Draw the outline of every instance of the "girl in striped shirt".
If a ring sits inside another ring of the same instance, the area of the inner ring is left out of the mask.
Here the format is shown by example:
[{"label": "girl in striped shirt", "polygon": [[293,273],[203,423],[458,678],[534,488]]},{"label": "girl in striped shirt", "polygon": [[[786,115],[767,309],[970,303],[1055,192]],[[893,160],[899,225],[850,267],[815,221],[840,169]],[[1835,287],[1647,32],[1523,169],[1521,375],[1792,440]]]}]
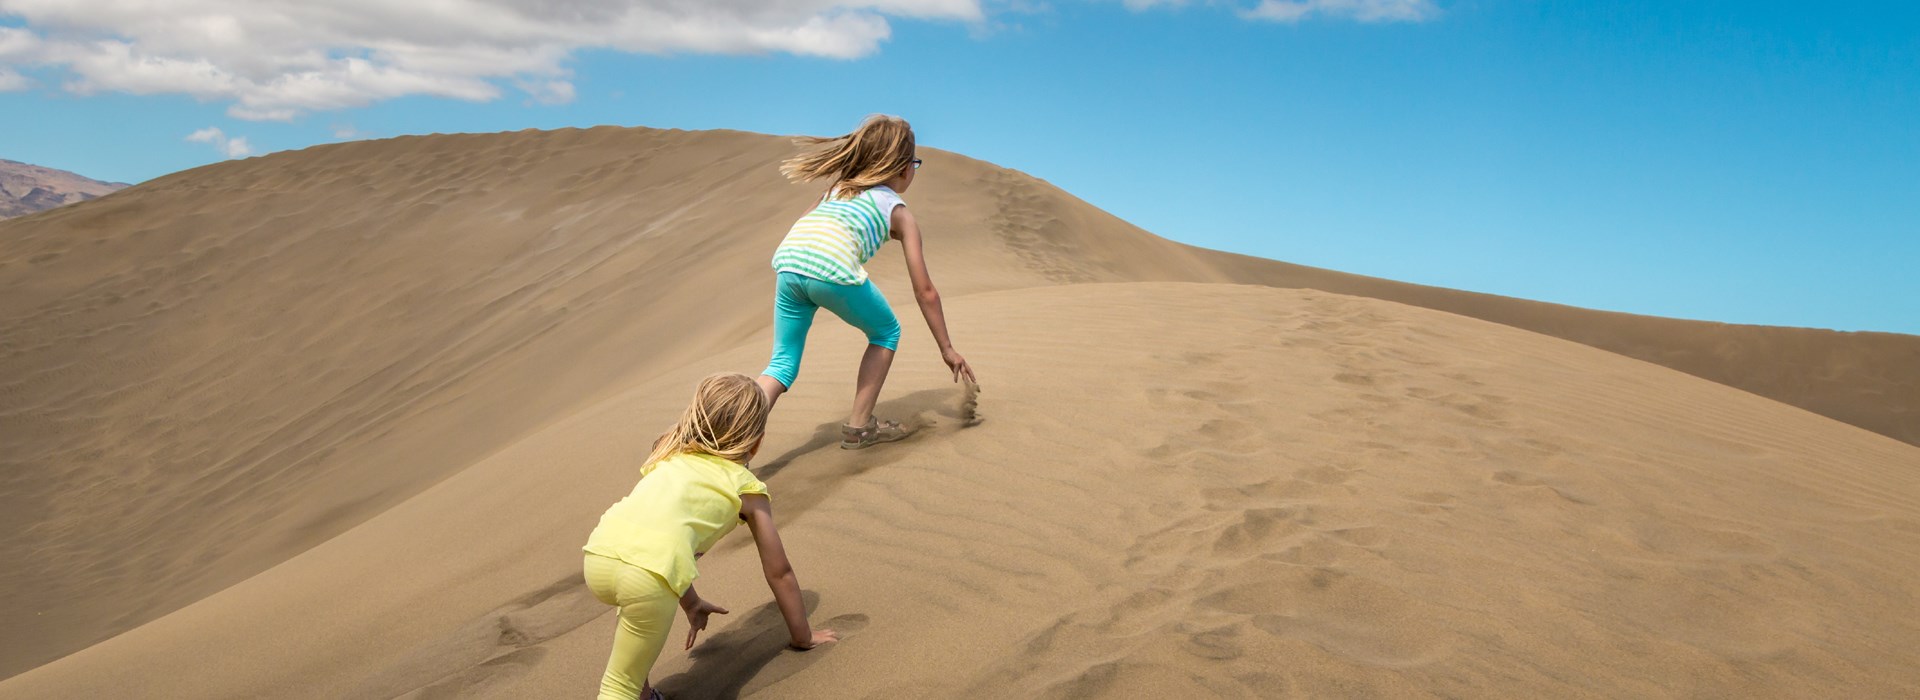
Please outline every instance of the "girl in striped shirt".
[{"label": "girl in striped shirt", "polygon": [[896,422],[879,420],[871,414],[894,357],[901,331],[897,317],[862,267],[889,238],[901,241],[915,297],[955,381],[975,382],[971,368],[950,342],[938,292],[927,273],[917,223],[900,196],[910,188],[920,164],[911,127],[899,117],[875,115],[853,132],[837,138],[806,138],[801,142],[821,147],[783,162],[781,169],[791,180],[829,180],[832,184],[819,203],[795,223],[773,255],[776,279],[773,358],[756,382],[773,402],[795,382],[807,334],[818,309],[825,308],[866,334],[869,343],[861,361],[850,419],[843,427],[842,448],[855,449],[906,438],[907,430]]}]

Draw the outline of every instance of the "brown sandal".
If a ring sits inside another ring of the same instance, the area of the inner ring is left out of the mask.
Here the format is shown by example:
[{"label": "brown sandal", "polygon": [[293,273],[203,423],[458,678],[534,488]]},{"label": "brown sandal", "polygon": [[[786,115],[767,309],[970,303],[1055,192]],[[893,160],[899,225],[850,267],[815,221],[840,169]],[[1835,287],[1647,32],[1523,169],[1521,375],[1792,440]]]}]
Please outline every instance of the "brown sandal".
[{"label": "brown sandal", "polygon": [[843,439],[840,445],[842,449],[860,449],[882,443],[897,441],[908,437],[911,433],[900,424],[892,421],[880,421],[876,418],[871,418],[866,426],[857,428],[847,424],[842,424],[842,433]]}]

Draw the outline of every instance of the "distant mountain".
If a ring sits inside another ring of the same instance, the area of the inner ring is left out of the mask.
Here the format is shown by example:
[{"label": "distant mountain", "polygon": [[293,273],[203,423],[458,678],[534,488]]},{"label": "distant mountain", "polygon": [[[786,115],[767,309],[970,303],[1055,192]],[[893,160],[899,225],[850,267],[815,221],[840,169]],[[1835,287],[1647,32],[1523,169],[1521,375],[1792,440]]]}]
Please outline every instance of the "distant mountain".
[{"label": "distant mountain", "polygon": [[21,216],[101,196],[128,187],[126,183],[113,183],[98,181],[69,172],[4,159],[0,159],[0,219]]}]

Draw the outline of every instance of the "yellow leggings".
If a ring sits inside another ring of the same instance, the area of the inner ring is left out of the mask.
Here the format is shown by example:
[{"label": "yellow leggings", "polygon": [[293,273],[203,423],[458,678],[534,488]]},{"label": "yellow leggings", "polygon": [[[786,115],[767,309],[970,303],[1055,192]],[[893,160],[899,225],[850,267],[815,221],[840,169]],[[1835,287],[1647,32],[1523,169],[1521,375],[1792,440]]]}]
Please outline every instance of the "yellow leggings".
[{"label": "yellow leggings", "polygon": [[619,617],[610,658],[601,682],[599,700],[637,700],[647,680],[649,671],[660,653],[672,626],[679,597],[658,574],[613,558],[586,553],[584,564],[584,579],[591,592],[601,601],[619,607]]}]

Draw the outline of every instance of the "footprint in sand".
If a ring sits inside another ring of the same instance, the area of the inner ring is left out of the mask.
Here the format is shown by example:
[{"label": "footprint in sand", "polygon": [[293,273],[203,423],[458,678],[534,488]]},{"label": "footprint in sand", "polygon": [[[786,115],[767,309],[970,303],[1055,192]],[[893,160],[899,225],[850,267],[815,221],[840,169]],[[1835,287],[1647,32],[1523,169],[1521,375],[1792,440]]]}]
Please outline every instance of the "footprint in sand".
[{"label": "footprint in sand", "polygon": [[1364,374],[1354,373],[1340,373],[1333,376],[1333,379],[1338,382],[1356,386],[1372,386],[1376,383],[1372,376]]},{"label": "footprint in sand", "polygon": [[1275,614],[1264,614],[1253,617],[1253,626],[1268,634],[1285,639],[1292,639],[1311,644],[1337,656],[1368,666],[1392,668],[1405,668],[1423,665],[1439,659],[1442,655],[1438,647],[1388,626],[1327,618],[1303,617]]},{"label": "footprint in sand", "polygon": [[1435,514],[1452,510],[1457,499],[1454,495],[1444,492],[1430,491],[1416,493],[1405,496],[1406,500],[1410,501],[1415,504],[1411,509],[1415,512],[1423,514]]},{"label": "footprint in sand", "polygon": [[1229,525],[1222,529],[1213,542],[1213,551],[1218,554],[1233,555],[1244,555],[1267,550],[1272,544],[1303,529],[1298,520],[1302,509],[1290,507],[1251,509],[1245,512],[1241,521]]},{"label": "footprint in sand", "polygon": [[1543,489],[1568,502],[1583,505],[1594,505],[1593,501],[1567,489],[1547,482],[1536,476],[1528,473],[1510,470],[1503,470],[1492,473],[1492,479],[1499,483],[1514,486]]},{"label": "footprint in sand", "polygon": [[852,634],[864,629],[870,622],[869,615],[853,613],[839,615],[829,619],[824,625],[842,633],[842,640],[846,639]]},{"label": "footprint in sand", "polygon": [[1360,467],[1344,468],[1337,466],[1325,464],[1296,470],[1297,479],[1318,484],[1330,486],[1344,484],[1353,478],[1355,472],[1363,471]]},{"label": "footprint in sand", "polygon": [[1354,527],[1330,530],[1326,534],[1358,547],[1369,550],[1377,550],[1385,546],[1390,538],[1387,529],[1375,526],[1360,526]]},{"label": "footprint in sand", "polygon": [[[1216,511],[1235,511],[1292,501],[1313,501],[1349,495],[1351,491],[1335,483],[1329,483],[1318,478],[1301,478],[1310,477],[1331,478],[1338,474],[1337,482],[1344,482],[1347,477],[1346,471],[1332,465],[1295,471],[1295,476],[1278,477],[1239,486],[1207,488],[1202,491],[1205,509]],[[1317,469],[1333,470],[1324,474]]]},{"label": "footprint in sand", "polygon": [[1247,567],[1235,572],[1228,582],[1194,601],[1199,608],[1251,616],[1252,627],[1273,637],[1307,643],[1338,656],[1367,665],[1399,669],[1429,663],[1445,655],[1441,632],[1417,621],[1431,612],[1427,605],[1386,583],[1334,569],[1275,565],[1267,567]]},{"label": "footprint in sand", "polygon": [[[532,665],[548,652],[541,644],[577,628],[606,613],[609,608],[592,596],[578,572],[505,604],[435,640],[424,642],[367,678],[352,696],[363,697],[451,698],[467,694],[466,690],[501,676],[517,673]],[[430,685],[415,688],[408,679],[439,678]]]},{"label": "footprint in sand", "polygon": [[1197,657],[1212,660],[1228,660],[1240,657],[1243,653],[1242,646],[1239,640],[1241,633],[1241,625],[1237,623],[1189,633],[1180,644],[1182,650]]}]

